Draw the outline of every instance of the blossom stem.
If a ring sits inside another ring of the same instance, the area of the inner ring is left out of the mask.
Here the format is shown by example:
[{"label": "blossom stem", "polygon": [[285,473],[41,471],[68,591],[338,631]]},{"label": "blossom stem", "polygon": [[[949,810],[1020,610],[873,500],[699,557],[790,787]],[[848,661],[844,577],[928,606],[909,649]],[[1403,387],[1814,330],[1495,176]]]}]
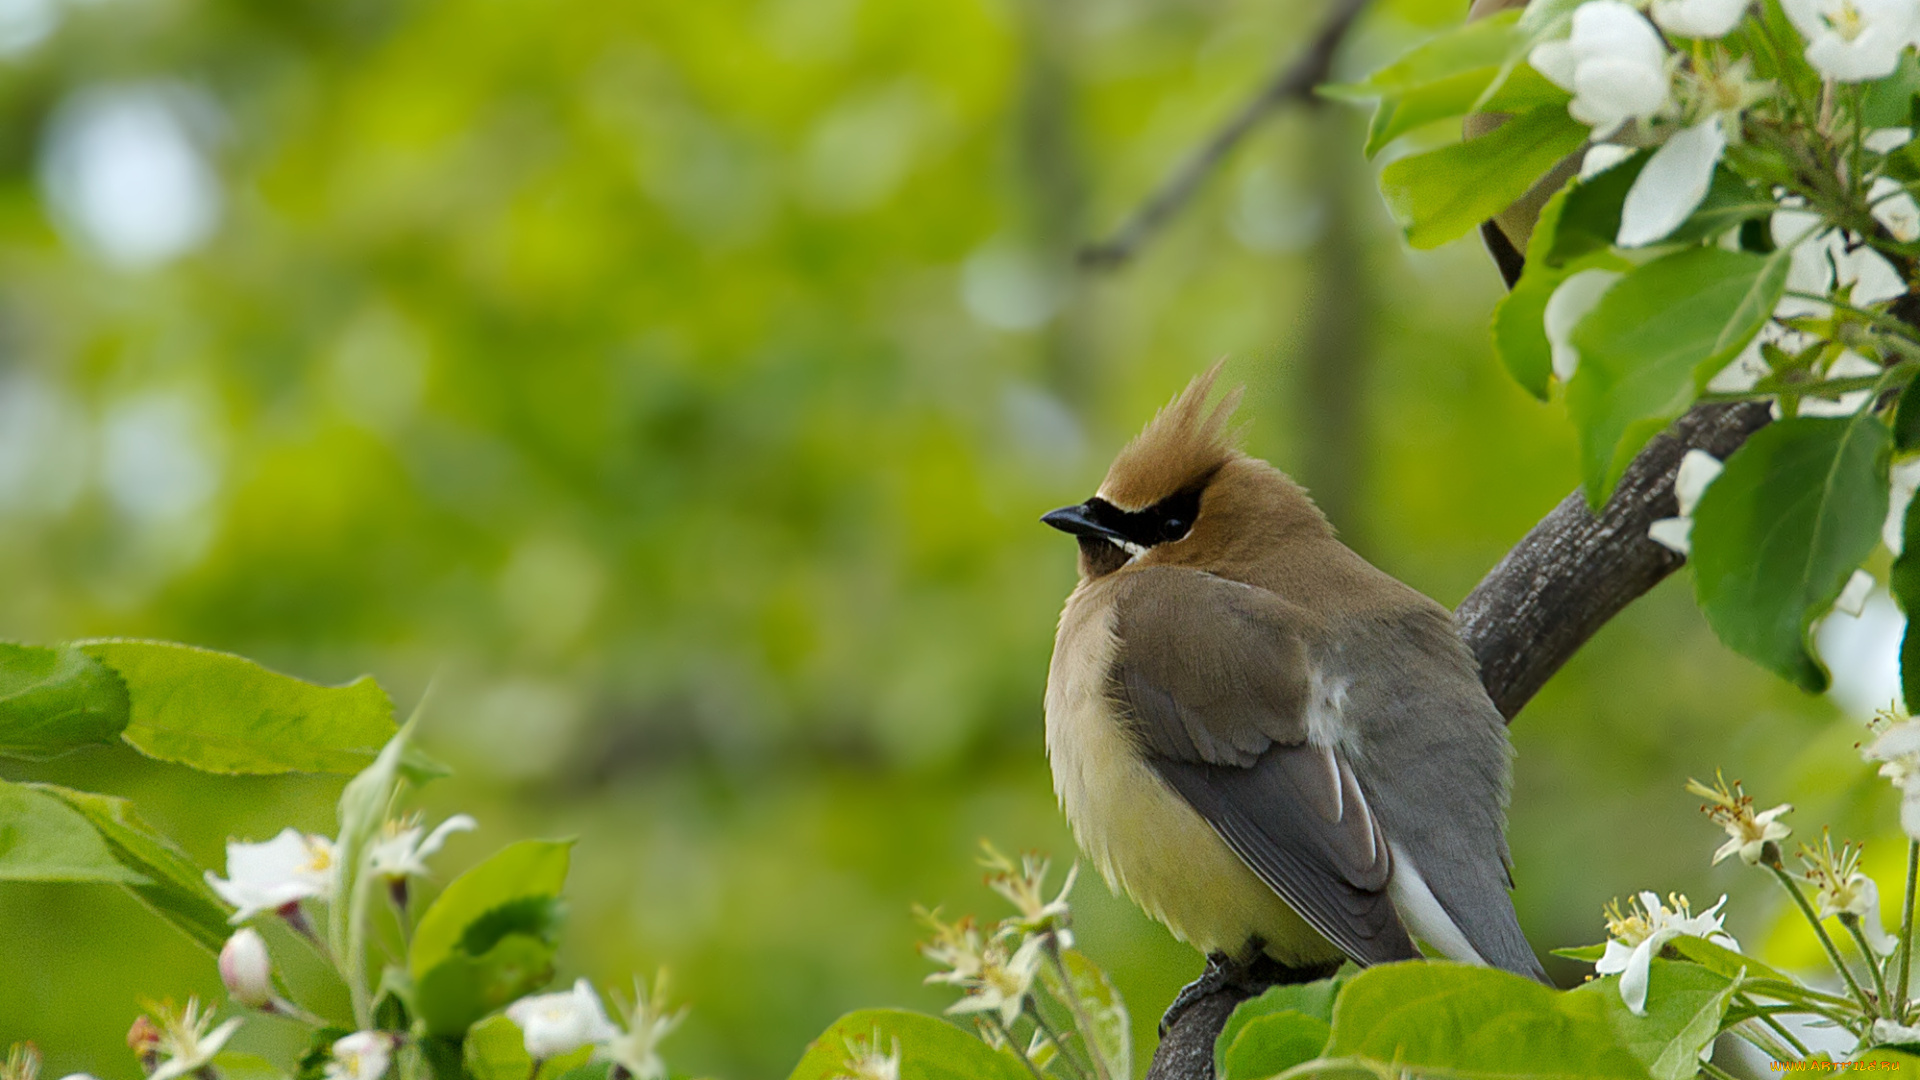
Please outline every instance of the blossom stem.
[{"label": "blossom stem", "polygon": [[1862,1008],[1869,1017],[1877,1014],[1866,992],[1860,985],[1824,928],[1818,915],[1798,885],[1776,861],[1767,866],[1793,899],[1813,929],[1828,958]]},{"label": "blossom stem", "polygon": [[1754,1003],[1743,993],[1740,997],[1741,1002],[1754,1010],[1758,1019],[1775,1033],[1803,1057],[1809,1054],[1809,1049],[1787,1030],[1771,1013]]},{"label": "blossom stem", "polygon": [[[1069,1065],[1074,1075],[1082,1080],[1091,1080],[1089,1073],[1068,1051],[1066,1042],[1058,1030],[1042,1014],[1036,999],[1029,998],[1026,1005],[1027,1013],[1033,1020],[1039,1029],[1054,1046],[1057,1057]],[[1090,1056],[1097,1058],[1097,1051],[1090,1043],[1086,1045]]]},{"label": "blossom stem", "polygon": [[1897,1011],[1896,1022],[1904,1023],[1909,1001],[1909,981],[1914,929],[1916,878],[1920,876],[1920,840],[1910,841],[1904,898],[1898,974],[1894,989],[1897,996]]},{"label": "blossom stem", "polygon": [[1714,1065],[1709,1061],[1701,1061],[1699,1065],[1702,1072],[1716,1080],[1738,1080],[1734,1076],[1718,1066]]},{"label": "blossom stem", "polygon": [[1880,1011],[1881,1015],[1886,1015],[1887,1004],[1890,1000],[1888,995],[1882,966],[1877,959],[1864,934],[1858,916],[1844,913],[1839,917],[1860,949],[1869,971],[1873,978],[1878,999],[1881,1004]]},{"label": "blossom stem", "polygon": [[1051,1080],[1035,1064],[1016,1040],[1008,1026],[995,1011],[988,1010],[983,1015],[1020,1060],[1035,1080]]},{"label": "blossom stem", "polygon": [[1072,979],[1066,967],[1057,936],[1049,933],[1045,950],[1060,980],[1062,995],[1070,1011],[1099,1080],[1113,1080],[1111,1072],[1097,1038],[1092,1019],[1087,1013],[1074,987]]}]

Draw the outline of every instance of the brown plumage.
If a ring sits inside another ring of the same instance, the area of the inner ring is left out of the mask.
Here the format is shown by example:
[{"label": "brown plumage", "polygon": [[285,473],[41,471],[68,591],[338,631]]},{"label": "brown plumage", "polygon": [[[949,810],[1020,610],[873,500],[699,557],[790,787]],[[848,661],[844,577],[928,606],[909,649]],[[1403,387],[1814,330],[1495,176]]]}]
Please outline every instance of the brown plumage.
[{"label": "brown plumage", "polygon": [[1508,753],[1502,719],[1487,699],[1445,609],[1367,563],[1342,543],[1299,484],[1235,448],[1228,425],[1239,391],[1208,407],[1218,367],[1199,377],[1120,452],[1094,498],[1044,518],[1079,540],[1081,578],[1062,614],[1047,690],[1047,742],[1058,795],[1082,845],[1109,882],[1202,951],[1247,960],[1261,952],[1290,967],[1313,967],[1346,957],[1365,964],[1417,956],[1413,936],[1449,955],[1541,977],[1508,903],[1503,830]]}]

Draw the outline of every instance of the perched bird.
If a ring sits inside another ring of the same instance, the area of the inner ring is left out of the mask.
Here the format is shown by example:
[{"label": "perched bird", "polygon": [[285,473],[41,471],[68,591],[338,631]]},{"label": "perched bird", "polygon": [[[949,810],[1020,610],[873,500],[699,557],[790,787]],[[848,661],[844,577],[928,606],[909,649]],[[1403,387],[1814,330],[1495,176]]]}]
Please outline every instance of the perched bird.
[{"label": "perched bird", "polygon": [[1331,971],[1344,957],[1364,966],[1421,956],[1416,939],[1450,959],[1487,964],[1546,981],[1512,911],[1504,817],[1511,753],[1506,730],[1446,609],[1373,566],[1343,544],[1303,489],[1275,467],[1236,450],[1226,426],[1240,390],[1207,407],[1218,366],[1198,378],[1119,453],[1094,497],[1041,519],[1078,539],[1080,579],[1061,615],[1046,689],[1046,741],[1056,792],[1081,846],[1107,882],[1210,958],[1208,973],[1177,1000],[1163,1028],[1187,1002],[1266,956],[1300,978]]}]

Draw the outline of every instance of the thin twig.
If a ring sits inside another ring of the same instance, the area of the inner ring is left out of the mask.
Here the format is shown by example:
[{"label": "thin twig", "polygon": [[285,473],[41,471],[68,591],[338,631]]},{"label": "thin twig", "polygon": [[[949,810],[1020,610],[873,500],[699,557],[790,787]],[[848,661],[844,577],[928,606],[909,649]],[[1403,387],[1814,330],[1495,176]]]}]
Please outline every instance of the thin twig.
[{"label": "thin twig", "polygon": [[1823,926],[1820,918],[1799,887],[1785,870],[1776,863],[1767,867],[1787,891],[1810,924],[1832,965],[1840,975],[1866,1015],[1870,1018],[1875,1015],[1874,1005],[1849,968]]},{"label": "thin twig", "polygon": [[1334,56],[1368,0],[1337,0],[1308,45],[1275,71],[1255,95],[1193,151],[1109,238],[1083,246],[1078,257],[1083,268],[1111,270],[1130,260],[1150,235],[1186,204],[1221,163],[1275,108],[1291,102],[1312,103],[1314,88],[1329,76]]},{"label": "thin twig", "polygon": [[1897,1008],[1896,1023],[1905,1023],[1910,991],[1909,979],[1913,945],[1916,879],[1920,876],[1920,841],[1910,841],[1903,904],[1899,972],[1894,990]]}]

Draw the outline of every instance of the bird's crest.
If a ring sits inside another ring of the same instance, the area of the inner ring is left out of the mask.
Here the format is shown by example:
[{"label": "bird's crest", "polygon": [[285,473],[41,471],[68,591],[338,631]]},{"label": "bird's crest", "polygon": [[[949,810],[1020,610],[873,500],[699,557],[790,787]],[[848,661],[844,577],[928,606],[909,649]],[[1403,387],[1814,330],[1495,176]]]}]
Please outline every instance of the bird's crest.
[{"label": "bird's crest", "polygon": [[1116,457],[1097,494],[1121,509],[1137,511],[1202,482],[1237,453],[1234,434],[1227,424],[1244,393],[1244,387],[1233,388],[1209,409],[1207,400],[1225,360],[1194,378],[1178,397],[1162,409]]}]

